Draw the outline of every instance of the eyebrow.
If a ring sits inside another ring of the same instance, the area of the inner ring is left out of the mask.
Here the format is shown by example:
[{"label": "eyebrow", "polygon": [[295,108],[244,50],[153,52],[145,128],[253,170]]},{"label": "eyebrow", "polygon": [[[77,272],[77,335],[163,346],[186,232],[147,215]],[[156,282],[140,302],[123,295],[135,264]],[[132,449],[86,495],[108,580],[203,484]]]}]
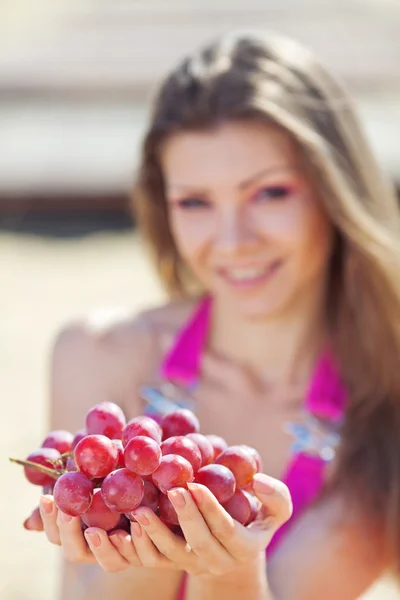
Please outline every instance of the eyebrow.
[{"label": "eyebrow", "polygon": [[[238,183],[237,188],[243,190],[249,187],[257,181],[266,175],[273,173],[284,171],[298,171],[299,167],[295,166],[285,165],[277,166],[266,167],[261,170],[256,172],[246,179]],[[195,189],[201,189],[189,184],[179,183],[174,183],[167,186],[169,192],[174,189],[192,190]],[[207,191],[204,188],[203,191]]]}]

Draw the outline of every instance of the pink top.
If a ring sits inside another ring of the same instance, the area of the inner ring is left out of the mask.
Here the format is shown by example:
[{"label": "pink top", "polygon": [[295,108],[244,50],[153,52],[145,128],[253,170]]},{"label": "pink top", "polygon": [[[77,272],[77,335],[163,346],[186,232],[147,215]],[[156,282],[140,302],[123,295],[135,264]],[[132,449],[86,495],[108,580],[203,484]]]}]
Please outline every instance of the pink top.
[{"label": "pink top", "polygon": [[[207,338],[212,307],[212,300],[208,297],[201,301],[192,316],[179,332],[172,347],[164,358],[161,367],[161,378],[193,389],[198,382],[201,372],[201,361]],[[293,518],[276,533],[267,549],[267,556],[271,555],[294,520],[306,507],[314,501],[322,488],[326,461],[316,452],[307,452],[307,443],[315,451],[315,443],[310,442],[310,426],[292,425],[297,436],[303,439],[303,443],[298,443],[291,460],[282,478],[290,490],[293,502]],[[330,353],[325,351],[317,362],[306,399],[304,409],[311,420],[313,416],[334,424],[340,421],[343,416],[346,402],[346,391]],[[179,597],[184,598],[184,589]],[[321,441],[321,430],[320,436],[314,439]]]}]

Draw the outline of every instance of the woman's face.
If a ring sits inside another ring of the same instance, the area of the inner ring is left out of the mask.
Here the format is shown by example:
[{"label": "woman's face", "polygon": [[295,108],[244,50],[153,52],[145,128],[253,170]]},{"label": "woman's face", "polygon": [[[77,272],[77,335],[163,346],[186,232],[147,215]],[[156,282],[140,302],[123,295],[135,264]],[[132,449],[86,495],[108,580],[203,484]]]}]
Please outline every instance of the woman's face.
[{"label": "woman's face", "polygon": [[332,247],[333,230],[310,183],[295,145],[288,135],[274,127],[254,122],[231,122],[210,130],[182,132],[171,136],[164,145],[161,157],[171,229],[178,249],[183,259],[209,292],[238,312],[251,318],[263,318],[289,309],[321,292],[326,280],[327,267]]}]

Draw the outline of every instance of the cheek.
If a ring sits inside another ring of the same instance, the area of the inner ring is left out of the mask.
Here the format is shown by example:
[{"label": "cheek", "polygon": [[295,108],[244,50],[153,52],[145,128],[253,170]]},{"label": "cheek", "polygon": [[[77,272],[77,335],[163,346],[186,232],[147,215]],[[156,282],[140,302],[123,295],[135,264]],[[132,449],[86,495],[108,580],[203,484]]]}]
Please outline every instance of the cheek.
[{"label": "cheek", "polygon": [[210,215],[206,214],[188,214],[183,211],[171,210],[169,217],[170,227],[179,253],[186,262],[191,263],[196,262],[196,260],[206,249],[212,236],[213,221]]}]

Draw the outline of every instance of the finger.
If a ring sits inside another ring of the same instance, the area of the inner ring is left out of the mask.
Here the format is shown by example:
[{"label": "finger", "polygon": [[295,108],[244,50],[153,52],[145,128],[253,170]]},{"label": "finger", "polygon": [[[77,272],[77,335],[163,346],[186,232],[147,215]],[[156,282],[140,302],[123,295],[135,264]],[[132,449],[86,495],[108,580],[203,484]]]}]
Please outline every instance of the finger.
[{"label": "finger", "polygon": [[90,553],[105,572],[113,573],[123,571],[130,567],[130,563],[121,555],[119,551],[111,541],[104,530],[91,527],[85,530],[84,535],[88,543],[90,549]]},{"label": "finger", "polygon": [[118,530],[113,532],[109,535],[109,539],[111,543],[121,555],[130,565],[139,567],[143,566],[138,555],[136,550],[131,536],[125,531],[121,530]]},{"label": "finger", "polygon": [[[202,573],[206,570],[205,565],[201,563],[196,555],[192,552],[186,541],[172,532],[170,528],[157,517],[152,511],[142,508],[135,512],[135,518],[142,523],[147,522],[142,528],[150,540],[159,552],[161,556],[169,561],[164,563],[165,568],[174,568],[182,570],[193,575]],[[133,524],[135,536],[141,537],[140,529],[141,525],[139,523]],[[141,543],[138,539],[137,545]]]},{"label": "finger", "polygon": [[43,523],[43,527],[47,537],[52,544],[61,545],[61,541],[58,528],[57,521],[58,510],[55,504],[53,497],[50,495],[42,495],[40,499],[40,515]]},{"label": "finger", "polygon": [[189,483],[188,488],[203,518],[214,537],[226,551],[232,561],[244,561],[249,559],[254,553],[255,550],[254,539],[251,545],[246,537],[246,528],[232,518],[220,504],[216,498],[209,489],[200,484]]},{"label": "finger", "polygon": [[69,561],[82,563],[95,562],[95,559],[91,551],[87,545],[82,531],[80,517],[72,517],[58,510],[57,522],[61,544],[62,545],[64,557]]},{"label": "finger", "polygon": [[[179,522],[187,542],[192,550],[203,562],[207,563],[210,572],[217,575],[229,572],[234,566],[234,562],[232,558],[211,531],[197,504],[189,491],[182,488],[177,488],[168,492],[168,496],[172,503],[177,513]],[[220,518],[222,521],[224,512],[228,519],[227,529],[230,529],[229,519],[233,521],[220,506]]]},{"label": "finger", "polygon": [[276,530],[292,517],[293,507],[290,492],[287,486],[282,482],[262,473],[257,473],[253,479],[253,491],[262,504],[261,515],[268,524],[275,530]]},{"label": "finger", "polygon": [[133,516],[137,522],[131,521],[131,531],[132,537],[137,554],[143,566],[155,568],[176,568],[173,562],[163,555],[153,542],[150,536],[154,536],[157,529],[163,525],[165,529],[164,533],[172,533],[151,510],[142,508],[136,510]]},{"label": "finger", "polygon": [[34,509],[34,510],[28,518],[24,521],[23,525],[26,530],[35,531],[44,531],[43,521],[40,512],[40,508],[38,507]]}]

